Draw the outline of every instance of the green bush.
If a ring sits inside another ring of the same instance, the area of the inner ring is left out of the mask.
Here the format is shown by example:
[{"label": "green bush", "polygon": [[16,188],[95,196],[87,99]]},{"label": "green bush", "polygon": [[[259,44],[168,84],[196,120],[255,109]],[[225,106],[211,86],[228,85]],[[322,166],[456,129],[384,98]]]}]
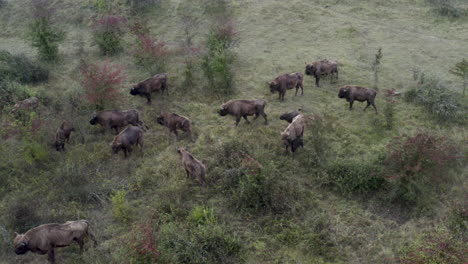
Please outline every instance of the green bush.
[{"label": "green bush", "polygon": [[467,107],[462,104],[457,94],[455,94],[442,82],[434,78],[430,78],[430,79],[407,92],[405,95],[405,100],[422,105],[435,117],[442,122],[465,123],[468,115]]},{"label": "green bush", "polygon": [[457,5],[454,0],[428,0],[433,6],[434,11],[443,16],[455,18],[465,15],[466,11],[459,7],[457,7]]},{"label": "green bush", "polygon": [[93,25],[94,39],[101,51],[102,55],[113,55],[119,53],[122,49],[121,39],[124,32],[123,28],[126,23],[126,19],[121,16],[105,16],[95,20]]},{"label": "green bush", "polygon": [[27,86],[22,85],[12,82],[6,82],[0,81],[0,110],[1,110],[5,107],[11,105],[13,105],[19,101],[29,98],[29,97],[33,96],[33,92],[29,90]]},{"label": "green bush", "polygon": [[118,190],[111,196],[112,208],[113,215],[115,219],[124,223],[126,223],[130,222],[131,218],[132,218],[129,205],[128,204],[126,200],[127,191],[122,190]]},{"label": "green bush", "polygon": [[356,194],[360,194],[362,195],[374,192],[382,188],[385,181],[382,175],[381,166],[381,162],[377,160],[364,161],[360,160],[336,160],[327,166],[326,172],[326,176],[320,179],[321,183],[327,186],[331,186],[343,195]]},{"label": "green bush", "polygon": [[465,201],[462,201],[460,204],[456,204],[452,210],[451,211],[448,218],[448,227],[451,232],[458,238],[463,240],[468,241],[468,205],[466,202],[466,198],[468,198],[468,195],[465,196]]},{"label": "green bush", "polygon": [[47,81],[49,76],[49,70],[37,62],[32,61],[23,54],[13,55],[6,51],[2,50],[0,53],[0,80],[7,80],[14,81],[18,82],[22,84],[37,83]]}]

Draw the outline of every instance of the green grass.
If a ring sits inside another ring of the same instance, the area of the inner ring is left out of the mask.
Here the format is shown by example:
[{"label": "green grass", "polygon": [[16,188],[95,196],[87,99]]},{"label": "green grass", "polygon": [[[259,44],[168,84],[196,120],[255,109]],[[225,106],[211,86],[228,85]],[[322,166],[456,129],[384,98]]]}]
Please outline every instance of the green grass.
[{"label": "green grass", "polygon": [[[462,83],[448,72],[468,51],[468,20],[464,17],[450,19],[436,15],[426,0],[408,1],[317,0],[313,1],[248,0],[231,1],[239,42],[233,49],[237,57],[234,64],[236,93],[230,98],[209,94],[200,68],[196,72],[197,87],[191,92],[182,87],[183,55],[173,55],[168,65],[170,97],[155,96],[149,107],[143,98],[130,96],[128,91],[132,84],[148,77],[145,70],[135,65],[131,53],[134,40],[129,32],[124,36],[123,53],[104,58],[93,41],[90,27],[95,10],[91,1],[66,1],[58,10],[60,26],[66,33],[65,43],[61,44],[59,61],[50,67],[49,81],[28,88],[48,101],[37,110],[45,124],[33,138],[45,155],[27,165],[28,144],[13,136],[0,145],[0,168],[9,168],[0,172],[0,180],[9,180],[8,190],[0,185],[0,263],[42,263],[46,259],[37,255],[15,256],[11,246],[14,232],[24,232],[15,219],[7,215],[11,204],[23,196],[37,200],[38,205],[25,204],[36,216],[34,225],[84,218],[89,220],[100,244],[96,249],[91,248],[80,258],[77,246],[57,250],[59,263],[121,263],[122,239],[129,235],[129,225],[152,218],[154,232],[168,238],[180,232],[188,242],[196,238],[191,235],[210,236],[202,231],[187,231],[188,217],[194,208],[212,208],[219,227],[228,226],[227,233],[217,232],[215,236],[234,236],[242,242],[241,261],[248,263],[395,263],[405,247],[425,233],[444,225],[454,201],[463,201],[467,189],[466,162],[455,172],[447,172],[447,188],[440,193],[431,211],[419,217],[394,204],[386,204],[376,196],[344,196],[330,188],[321,185],[324,169],[311,161],[314,138],[306,127],[304,149],[300,149],[294,158],[284,153],[279,134],[288,126],[278,116],[284,112],[301,108],[306,115],[318,114],[325,118],[324,140],[328,143],[327,162],[346,160],[374,160],[383,153],[392,138],[402,134],[413,134],[420,129],[436,131],[466,145],[466,126],[440,124],[422,107],[396,99],[394,129],[384,129],[384,89],[393,89],[404,92],[414,86],[411,69],[415,67],[448,83],[453,91],[461,95]],[[122,88],[124,97],[119,109],[137,108],[150,129],[145,135],[144,153],[137,150],[126,160],[120,155],[112,155],[109,145],[114,136],[89,125],[92,108],[84,106],[74,109],[69,100],[80,101],[80,58],[90,63],[106,60],[123,65],[128,76]],[[235,146],[247,152],[280,179],[272,183],[279,200],[284,197],[291,209],[284,212],[242,210],[232,204],[234,193],[222,188],[227,166],[239,164],[222,156],[227,146]],[[321,88],[316,88],[313,79],[306,75],[304,96],[296,96],[288,90],[284,102],[278,102],[278,94],[271,94],[266,84],[281,73],[304,72],[305,63],[324,58],[337,59],[340,63],[340,79],[334,85],[324,78]],[[36,58],[36,52],[28,43],[25,36],[29,19],[26,0],[17,0],[0,9],[0,49]],[[178,11],[188,3],[178,0],[163,0],[154,8],[142,14],[148,21],[151,34],[167,42],[170,49],[177,50],[183,38],[183,30]],[[355,103],[353,112],[348,111],[348,102],[337,97],[338,87],[353,84],[371,87],[373,83],[372,60],[380,46],[383,54],[376,114],[371,109],[363,113],[364,103]],[[233,117],[221,117],[215,112],[221,104],[231,98],[262,98],[268,100],[266,112],[271,123],[266,127],[260,119],[247,126],[243,120],[236,129]],[[172,111],[190,118],[194,125],[196,142],[184,138],[176,142],[166,129],[154,121],[162,110]],[[177,146],[188,146],[191,152],[207,166],[209,187],[205,189],[187,180],[176,150]],[[50,146],[54,134],[62,119],[73,119],[77,130],[64,154],[56,153]],[[202,45],[212,23],[211,16],[203,14],[204,0],[190,1],[194,8],[192,14],[201,19],[194,42]],[[127,208],[115,216],[111,197],[120,190],[128,193],[120,202]],[[285,188],[296,188],[297,199]],[[2,113],[1,123],[10,118]],[[284,187],[275,183],[289,182]],[[174,262],[174,255],[165,262]],[[167,240],[155,242],[167,245]]]}]

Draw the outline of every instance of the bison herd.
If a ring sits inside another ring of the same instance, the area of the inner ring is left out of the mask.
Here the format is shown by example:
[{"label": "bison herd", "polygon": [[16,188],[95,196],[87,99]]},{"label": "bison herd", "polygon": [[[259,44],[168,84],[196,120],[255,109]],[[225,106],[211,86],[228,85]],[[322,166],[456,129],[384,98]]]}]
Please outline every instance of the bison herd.
[{"label": "bison herd", "polygon": [[[83,219],[78,221],[70,221],[63,224],[47,224],[36,227],[15,238],[14,242],[16,254],[24,254],[29,251],[41,254],[48,254],[48,258],[51,263],[55,262],[54,248],[69,246],[74,240],[83,249],[83,238],[88,237],[98,244],[89,229],[89,223]],[[131,109],[129,110],[107,110],[95,113],[89,121],[90,125],[99,125],[106,129],[114,130],[116,135],[110,144],[113,154],[123,151],[126,158],[136,145],[143,151],[143,139],[148,127],[143,123],[137,110]],[[231,100],[221,105],[217,113],[221,116],[231,115],[235,117],[236,127],[242,118],[249,124],[248,116],[254,116],[254,121],[261,115],[267,126],[268,120],[264,109],[268,101],[261,99],[252,100]],[[287,121],[289,124],[281,134],[281,139],[287,152],[295,152],[304,145],[303,138],[306,122],[306,118],[302,113],[302,109],[282,114],[279,119]],[[167,73],[160,73],[135,85],[130,91],[130,95],[138,95],[146,97],[147,103],[151,105],[151,94],[155,92],[168,93]],[[181,158],[181,162],[189,179],[198,181],[202,186],[206,186],[206,166],[183,147],[175,149]],[[280,102],[284,101],[285,91],[296,88],[295,96],[301,88],[301,95],[303,95],[303,74],[297,72],[278,76],[273,81],[268,83],[271,93],[278,92]],[[367,102],[365,110],[371,105],[377,113],[375,103],[376,91],[359,86],[347,85],[339,89],[338,97],[346,99],[349,103],[349,109],[352,109],[354,101]],[[187,134],[193,142],[193,133],[192,124],[189,118],[170,112],[162,112],[155,121],[162,126],[166,127],[178,138],[178,130]],[[330,76],[331,81],[338,79],[338,62],[334,60],[322,60],[306,65],[305,74],[315,77],[316,86],[319,87],[321,77]],[[71,121],[64,121],[58,129],[54,138],[54,145],[57,151],[65,151],[65,142],[69,143],[70,135],[75,130]],[[24,109],[34,109],[38,107],[39,101],[35,96],[15,104],[13,111]]]}]

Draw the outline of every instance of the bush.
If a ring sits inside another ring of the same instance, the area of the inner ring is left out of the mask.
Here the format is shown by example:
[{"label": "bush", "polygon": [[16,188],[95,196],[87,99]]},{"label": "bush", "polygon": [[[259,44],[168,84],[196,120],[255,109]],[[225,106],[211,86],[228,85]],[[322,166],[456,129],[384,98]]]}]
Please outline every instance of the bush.
[{"label": "bush", "polygon": [[112,55],[116,54],[122,50],[121,38],[124,33],[123,27],[124,27],[126,23],[126,19],[121,16],[105,16],[95,20],[93,26],[94,38],[103,55]]},{"label": "bush", "polygon": [[455,205],[450,214],[448,218],[448,227],[451,232],[457,237],[462,240],[468,241],[468,204],[466,198],[468,198],[468,195],[465,195],[465,200],[460,203]]},{"label": "bush", "polygon": [[32,96],[33,96],[33,92],[29,90],[27,86],[26,86],[11,82],[6,82],[0,81],[0,110],[3,110],[3,108],[10,105],[14,105],[17,102],[28,98]]},{"label": "bush", "polygon": [[65,36],[64,32],[52,26],[52,17],[55,11],[53,7],[53,2],[50,0],[32,0],[33,18],[33,22],[29,26],[28,38],[31,40],[33,47],[37,48],[41,59],[48,61],[54,61],[58,56],[58,46],[64,40]]},{"label": "bush", "polygon": [[342,194],[344,195],[355,194],[361,194],[359,195],[367,194],[374,192],[382,188],[385,181],[382,175],[381,166],[381,162],[372,160],[368,161],[344,160],[336,160],[328,165],[326,171],[327,176],[321,179],[321,184],[332,187]]},{"label": "bush", "polygon": [[13,55],[6,51],[0,51],[0,80],[7,80],[14,81],[18,82],[22,84],[43,82],[48,80],[49,74],[49,70],[38,63],[32,61],[23,54]]},{"label": "bush", "polygon": [[135,60],[135,64],[141,66],[152,75],[159,73],[165,72],[167,67],[166,65],[169,56],[169,52],[166,45],[165,41],[159,41],[153,38],[146,34],[138,34],[137,37],[137,42],[136,49],[133,54]]},{"label": "bush", "polygon": [[82,81],[82,85],[84,89],[86,99],[98,110],[103,110],[105,106],[115,103],[115,101],[121,99],[121,94],[119,90],[125,77],[126,77],[120,65],[116,65],[106,62],[102,65],[92,64],[88,65],[82,73],[83,77]]},{"label": "bush", "polygon": [[426,132],[420,132],[413,136],[404,135],[393,139],[388,145],[388,153],[384,163],[387,170],[387,179],[393,184],[390,199],[407,206],[412,206],[417,205],[424,207],[429,204],[434,193],[434,190],[441,188],[443,182],[447,181],[447,170],[456,165],[459,159],[459,151],[455,144],[451,142],[445,137],[439,136]]},{"label": "bush", "polygon": [[143,12],[147,10],[153,6],[160,3],[162,1],[160,0],[126,0],[126,4],[135,12],[140,13],[138,12]]},{"label": "bush", "polygon": [[217,92],[226,95],[233,93],[234,84],[233,81],[234,73],[231,67],[235,57],[234,53],[229,49],[235,44],[236,40],[235,38],[237,34],[235,31],[232,23],[227,23],[210,31],[205,45],[207,50],[205,54],[202,58],[201,66],[210,88],[213,92]]},{"label": "bush", "polygon": [[130,208],[126,201],[126,198],[127,192],[122,190],[118,190],[120,191],[117,191],[111,196],[112,208],[113,215],[115,219],[124,223],[128,223],[131,219]]},{"label": "bush", "polygon": [[426,109],[440,121],[443,122],[465,123],[468,115],[466,106],[459,102],[458,95],[454,94],[450,90],[445,84],[434,78],[432,78],[412,89],[405,94],[405,99],[411,102],[415,102],[426,107]]},{"label": "bush", "polygon": [[159,263],[159,258],[161,254],[157,247],[157,241],[156,236],[153,230],[153,225],[152,221],[144,221],[144,222],[133,225],[131,229],[125,237],[121,241],[122,245],[124,246],[123,253],[120,257],[123,261],[122,263],[135,264],[144,264]]},{"label": "bush", "polygon": [[434,10],[439,14],[443,16],[451,17],[456,18],[464,15],[466,11],[461,8],[458,8],[453,0],[428,0],[433,6]]}]

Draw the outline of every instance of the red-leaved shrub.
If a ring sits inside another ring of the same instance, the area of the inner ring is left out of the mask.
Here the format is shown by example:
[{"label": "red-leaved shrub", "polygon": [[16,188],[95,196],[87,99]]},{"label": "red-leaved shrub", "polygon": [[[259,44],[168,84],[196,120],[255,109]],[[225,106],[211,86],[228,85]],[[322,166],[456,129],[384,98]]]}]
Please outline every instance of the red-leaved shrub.
[{"label": "red-leaved shrub", "polygon": [[147,34],[136,34],[137,40],[137,44],[134,53],[135,63],[140,66],[144,67],[151,75],[164,72],[166,69],[167,60],[170,52],[165,41],[155,39]]},{"label": "red-leaved shrub", "polygon": [[122,49],[121,42],[121,37],[124,32],[124,27],[127,22],[126,18],[121,16],[105,16],[95,20],[93,26],[94,38],[99,47],[104,55],[112,55],[118,53]]},{"label": "red-leaved shrub", "polygon": [[147,221],[139,224],[135,224],[132,228],[131,232],[129,232],[130,236],[125,239],[124,244],[125,242],[126,251],[124,255],[124,258],[128,264],[132,264],[136,263],[140,264],[149,263],[157,263],[160,255],[161,254],[157,248],[156,241],[156,237],[153,231],[152,226],[152,221]]},{"label": "red-leaved shrub", "polygon": [[101,65],[93,64],[88,65],[82,72],[83,79],[82,80],[82,85],[84,89],[85,97],[89,102],[95,106],[97,110],[102,110],[104,106],[112,103],[121,98],[121,94],[120,90],[122,83],[126,76],[121,66],[106,62]]}]

